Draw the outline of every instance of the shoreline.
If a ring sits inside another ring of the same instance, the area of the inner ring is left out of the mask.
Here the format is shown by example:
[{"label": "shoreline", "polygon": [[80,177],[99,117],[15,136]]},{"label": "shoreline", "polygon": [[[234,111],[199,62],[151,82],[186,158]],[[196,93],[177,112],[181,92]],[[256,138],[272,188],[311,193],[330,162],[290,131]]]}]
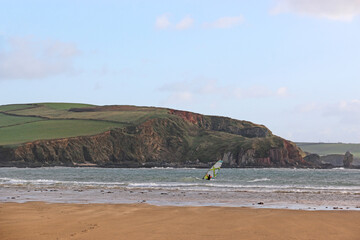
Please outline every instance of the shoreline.
[{"label": "shoreline", "polygon": [[[171,164],[167,165],[135,165],[137,166],[121,165],[122,164],[117,165],[113,164],[109,165],[99,165],[91,163],[76,163],[72,165],[22,165],[0,165],[0,168],[10,168],[25,169],[48,168],[93,168],[112,169],[110,168],[119,169],[203,169],[209,169],[211,166],[211,164],[201,165],[175,165]],[[310,169],[323,170],[340,169],[353,170],[351,169],[360,170],[360,165],[351,165],[350,167],[334,166],[289,166],[238,166],[240,167],[226,166],[226,165],[221,167],[221,169],[300,169]]]},{"label": "shoreline", "polygon": [[215,239],[267,239],[271,240],[292,239],[328,239],[356,240],[360,234],[360,228],[358,224],[360,217],[360,211],[314,211],[275,209],[267,209],[236,207],[202,206],[204,207],[184,206],[157,206],[146,204],[80,204],[35,202],[19,203],[2,203],[0,205],[0,239],[7,239],[126,239],[130,240],[137,239],[156,239],[161,240],[170,239],[177,240],[210,238]]},{"label": "shoreline", "polygon": [[282,199],[273,200],[272,193],[267,193],[260,195],[245,191],[237,192],[221,192],[191,191],[156,189],[126,189],[122,188],[118,189],[83,189],[85,188],[71,189],[41,188],[34,189],[22,188],[0,188],[0,203],[15,203],[42,202],[52,204],[143,204],[143,203],[155,206],[194,207],[223,207],[263,209],[295,210],[316,211],[360,211],[360,205],[354,202],[351,204],[344,204],[344,202],[335,201],[321,202],[300,200],[298,195],[288,193],[284,195]]},{"label": "shoreline", "polygon": [[204,171],[197,169],[154,169],[150,170],[138,169],[74,169],[64,168],[52,169],[44,168],[42,169],[4,169],[0,174],[0,202],[26,202],[37,201],[57,203],[82,203],[127,204],[146,203],[159,206],[213,206],[242,207],[282,209],[317,210],[353,210],[360,211],[360,205],[359,201],[360,191],[358,170],[334,170],[320,171],[316,170],[256,169],[243,170],[231,169],[224,169],[220,178],[215,181],[205,181],[201,179]]}]

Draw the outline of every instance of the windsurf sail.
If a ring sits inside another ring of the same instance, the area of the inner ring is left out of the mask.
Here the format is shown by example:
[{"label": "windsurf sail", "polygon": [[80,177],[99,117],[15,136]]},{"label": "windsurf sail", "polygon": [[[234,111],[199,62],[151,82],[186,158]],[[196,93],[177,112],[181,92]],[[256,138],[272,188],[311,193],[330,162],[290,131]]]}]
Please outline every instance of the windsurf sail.
[{"label": "windsurf sail", "polygon": [[215,178],[217,176],[221,166],[223,162],[224,161],[220,160],[216,162],[207,172],[203,178],[203,179],[208,180],[212,179],[210,178]]}]

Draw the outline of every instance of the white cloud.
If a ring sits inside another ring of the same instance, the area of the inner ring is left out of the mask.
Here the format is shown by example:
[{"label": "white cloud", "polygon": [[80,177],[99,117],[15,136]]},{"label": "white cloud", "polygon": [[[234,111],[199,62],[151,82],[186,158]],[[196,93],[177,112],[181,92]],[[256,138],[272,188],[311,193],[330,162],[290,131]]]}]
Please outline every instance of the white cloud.
[{"label": "white cloud", "polygon": [[253,86],[249,88],[241,88],[236,86],[226,85],[228,86],[219,84],[216,80],[212,79],[199,78],[191,81],[186,81],[176,82],[165,85],[158,89],[163,92],[168,92],[169,96],[165,102],[170,104],[174,103],[187,102],[195,102],[199,98],[207,96],[211,97],[213,99],[225,99],[236,100],[262,98],[271,98],[284,97],[289,96],[288,91],[286,87],[282,87],[275,90],[270,89],[264,86]]},{"label": "white cloud", "polygon": [[301,141],[314,141],[337,142],[359,142],[360,136],[360,99],[354,99],[352,100],[344,100],[336,102],[326,103],[313,102],[305,104],[294,109],[293,116],[295,116],[293,122],[297,122],[296,125],[303,126],[302,128],[294,128],[293,132],[297,139]]},{"label": "white cloud", "polygon": [[188,91],[189,89],[189,83],[185,81],[181,81],[183,82],[175,82],[163,85],[163,86],[159,88],[160,91],[169,92],[177,92]]},{"label": "white cloud", "polygon": [[244,19],[242,15],[238,16],[230,17],[231,16],[222,17],[218,19],[213,22],[209,23],[205,23],[205,27],[218,28],[231,28],[239,25],[243,23]]},{"label": "white cloud", "polygon": [[19,37],[15,38],[10,38],[6,40],[6,48],[0,49],[0,80],[21,79],[40,79],[68,73],[74,73],[73,62],[74,58],[80,53],[75,44],[52,40],[40,41],[33,40],[32,38],[26,37],[22,38]]},{"label": "white cloud", "polygon": [[166,29],[170,27],[171,25],[171,24],[169,20],[169,15],[170,14],[166,13],[162,15],[161,15],[156,18],[155,27],[158,29]]},{"label": "white cloud", "polygon": [[[194,23],[194,18],[190,17],[189,15],[182,18],[179,22],[175,24],[169,20],[170,15],[168,12],[157,17],[155,23],[155,28],[162,30],[174,29],[179,30],[185,30],[190,28],[193,27]],[[203,24],[204,27],[209,28],[231,28],[239,25],[243,23],[245,18],[241,15],[237,16],[228,16],[222,17],[212,22],[206,23]]]},{"label": "white cloud", "polygon": [[184,30],[189,28],[193,25],[194,19],[189,16],[187,16],[181,20],[178,24],[176,24],[175,28],[179,30]]},{"label": "white cloud", "polygon": [[360,0],[276,0],[276,4],[274,8],[269,11],[273,14],[288,13],[286,12],[294,13],[302,15],[306,15],[315,17],[338,21],[351,21],[358,15],[360,15]]},{"label": "white cloud", "polygon": [[360,99],[352,99],[354,100],[347,101],[343,100],[338,102],[332,103],[310,103],[302,105],[298,107],[299,112],[303,114],[308,114],[312,115],[317,114],[327,118],[331,117],[335,119],[338,119],[339,123],[344,123],[349,124],[358,125],[360,118]]},{"label": "white cloud", "polygon": [[340,101],[340,103],[338,105],[338,110],[344,112],[355,112],[360,113],[360,100],[358,99],[354,99],[350,101]]},{"label": "white cloud", "polygon": [[288,89],[285,87],[281,87],[276,91],[276,95],[280,96],[285,97],[289,95]]},{"label": "white cloud", "polygon": [[351,124],[358,125],[358,124],[360,120],[360,100],[356,99],[348,101],[343,100],[335,104],[330,104],[326,106],[325,107],[323,111],[323,115],[326,116],[336,117],[339,118],[341,123]]},{"label": "white cloud", "polygon": [[314,103],[310,103],[304,104],[302,105],[297,107],[296,110],[297,111],[299,111],[301,113],[309,113],[313,112],[318,111],[323,108],[318,104],[313,102]]},{"label": "white cloud", "polygon": [[170,14],[166,13],[162,15],[161,15],[156,18],[155,27],[162,30],[169,29],[184,30],[185,30],[193,26],[194,20],[194,19],[189,16],[186,16],[182,19],[174,26],[174,24],[169,20]]},{"label": "white cloud", "polygon": [[290,96],[286,87],[281,87],[275,90],[269,88],[265,86],[252,86],[248,88],[242,88],[234,87],[236,88],[228,87],[226,93],[234,96],[239,99],[258,98],[262,98],[281,97],[285,97]]},{"label": "white cloud", "polygon": [[343,117],[347,115],[358,118],[360,118],[360,100],[358,99],[348,100],[350,101],[342,100],[335,103],[321,104],[317,104],[317,108],[312,110],[321,111],[323,115],[328,116],[338,116]]},{"label": "white cloud", "polygon": [[186,92],[182,92],[176,93],[174,95],[175,99],[181,101],[181,102],[185,101],[188,102],[192,100],[193,98],[193,94],[189,92],[188,92],[184,91]]},{"label": "white cloud", "polygon": [[194,99],[194,97],[192,93],[187,91],[181,91],[177,92],[173,92],[164,100],[166,101],[162,101],[162,104],[167,105],[178,105],[189,104],[193,103]]},{"label": "white cloud", "polygon": [[160,103],[163,105],[177,105],[190,104],[194,101],[194,97],[193,92],[192,92],[188,82],[184,81],[182,82],[176,82],[164,85],[158,89],[160,91],[169,93],[170,94],[166,97],[167,98]]},{"label": "white cloud", "polygon": [[202,83],[200,88],[199,89],[199,93],[204,94],[214,94],[218,93],[220,89],[219,89],[217,85],[217,81],[212,79],[203,79],[205,80],[200,80]]}]

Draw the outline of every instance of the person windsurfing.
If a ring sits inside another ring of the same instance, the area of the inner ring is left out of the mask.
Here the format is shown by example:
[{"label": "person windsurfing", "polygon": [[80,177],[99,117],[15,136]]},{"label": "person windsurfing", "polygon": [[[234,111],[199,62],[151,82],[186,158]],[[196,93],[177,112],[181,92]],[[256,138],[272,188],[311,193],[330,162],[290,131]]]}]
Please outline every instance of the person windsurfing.
[{"label": "person windsurfing", "polygon": [[220,160],[216,162],[207,172],[203,178],[205,180],[211,180],[211,178],[215,179],[218,174],[219,171],[223,162],[224,161]]}]

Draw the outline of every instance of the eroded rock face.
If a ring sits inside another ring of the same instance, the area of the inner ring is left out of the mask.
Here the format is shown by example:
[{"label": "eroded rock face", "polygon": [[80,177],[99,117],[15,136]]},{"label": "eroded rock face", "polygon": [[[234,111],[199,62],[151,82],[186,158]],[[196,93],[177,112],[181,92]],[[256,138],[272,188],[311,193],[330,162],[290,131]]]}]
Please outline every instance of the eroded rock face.
[{"label": "eroded rock face", "polygon": [[225,132],[242,136],[250,138],[271,136],[272,134],[270,130],[265,127],[261,125],[256,125],[252,123],[245,121],[240,121],[229,118],[224,117],[212,116],[206,116],[195,113],[170,109],[169,113],[180,117],[184,120],[191,123],[208,130],[216,131]]},{"label": "eroded rock face", "polygon": [[321,156],[320,159],[323,164],[329,164],[333,166],[334,167],[343,167],[343,165],[344,155],[340,154],[328,154],[330,155]]},{"label": "eroded rock face", "polygon": [[317,154],[308,154],[304,159],[304,160],[317,165],[321,165],[322,163],[320,159],[320,156]]},{"label": "eroded rock face", "polygon": [[343,162],[345,168],[346,166],[347,168],[351,166],[354,159],[353,154],[351,154],[348,150],[345,154]]},{"label": "eroded rock face", "polygon": [[353,153],[352,155],[349,151],[344,154],[332,154],[321,156],[317,154],[308,154],[305,158],[304,156],[304,160],[310,164],[315,167],[324,168],[344,167],[351,168],[359,168],[360,164],[357,164],[359,160],[358,159],[353,157]]},{"label": "eroded rock face", "polygon": [[184,111],[177,110],[171,109],[169,109],[169,113],[172,114],[176,115],[180,117],[184,120],[193,124],[198,124],[196,125],[202,126],[204,123],[204,116],[200,114]]},{"label": "eroded rock face", "polygon": [[151,167],[155,166],[188,167],[207,167],[219,159],[224,159],[224,167],[275,167],[308,166],[307,162],[303,160],[301,150],[294,144],[271,134],[267,128],[256,125],[227,118],[204,116],[187,112],[178,111],[172,113],[178,117],[173,118],[151,119],[137,126],[132,126],[120,129],[114,129],[97,135],[50,140],[44,140],[27,143],[15,148],[0,148],[0,166],[36,167],[41,166],[79,166],[86,165],[108,167]]},{"label": "eroded rock face", "polygon": [[283,139],[282,140],[282,147],[268,149],[266,156],[259,157],[256,148],[249,149],[243,152],[241,150],[236,156],[231,152],[224,153],[222,160],[224,161],[224,166],[235,167],[292,167],[311,166],[311,164],[304,160],[301,155],[301,152],[295,144]]}]

